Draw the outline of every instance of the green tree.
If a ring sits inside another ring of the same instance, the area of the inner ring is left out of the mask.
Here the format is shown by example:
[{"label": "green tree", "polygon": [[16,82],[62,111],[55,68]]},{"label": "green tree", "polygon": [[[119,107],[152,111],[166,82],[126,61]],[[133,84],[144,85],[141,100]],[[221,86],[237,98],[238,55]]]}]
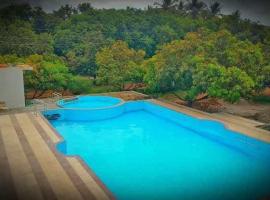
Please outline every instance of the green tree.
[{"label": "green tree", "polygon": [[240,69],[235,67],[231,67],[227,68],[213,64],[204,65],[199,66],[193,76],[193,87],[197,88],[198,91],[203,92],[208,92],[209,96],[222,98],[227,101],[234,102],[238,101],[242,97],[246,97],[250,95],[254,87],[254,82],[245,72]]},{"label": "green tree", "polygon": [[54,49],[56,54],[60,56],[61,56],[65,55],[68,51],[75,47],[79,41],[80,36],[78,36],[78,33],[74,33],[73,31],[68,29],[63,29],[65,30],[60,30],[55,33],[54,38]]},{"label": "green tree", "polygon": [[137,51],[130,49],[126,43],[122,41],[118,41],[109,47],[106,47],[96,54],[96,62],[98,66],[98,78],[100,82],[109,85],[116,87],[121,90],[124,88],[124,84],[128,82],[141,81],[142,79],[142,74],[140,73],[141,69],[140,66],[143,61],[145,55],[144,51]]},{"label": "green tree", "polygon": [[8,24],[0,24],[4,26],[0,29],[0,36],[1,40],[0,43],[1,47],[0,50],[0,54],[4,55],[7,54],[16,54],[19,56],[26,56],[37,53],[40,54],[49,54],[53,52],[53,39],[50,34],[46,33],[38,34],[36,34],[33,32],[31,24],[29,22],[17,21],[12,22],[14,23]]},{"label": "green tree", "polygon": [[216,16],[216,15],[220,14],[221,8],[221,6],[219,2],[215,2],[211,4],[210,7],[210,12],[212,16]]},{"label": "green tree", "polygon": [[197,0],[190,0],[186,5],[187,12],[188,11],[190,12],[192,17],[195,18],[207,7],[205,3],[201,1]]},{"label": "green tree", "polygon": [[155,40],[158,45],[162,45],[168,43],[177,38],[177,33],[168,25],[162,25],[160,26],[156,26],[154,30],[154,34]]},{"label": "green tree", "polygon": [[9,55],[5,55],[1,56],[0,54],[0,63],[3,64],[1,63],[6,64],[20,64],[24,63],[24,59],[17,56],[18,55],[12,54],[7,54]]},{"label": "green tree", "polygon": [[263,84],[262,83],[263,87],[269,87],[270,85],[270,65],[268,65],[264,67],[262,71],[263,76],[262,80]]},{"label": "green tree", "polygon": [[82,3],[78,5],[78,10],[82,13],[90,11],[93,9],[92,5],[89,3]]},{"label": "green tree", "polygon": [[8,20],[9,22],[15,20],[21,20],[30,21],[30,20],[33,16],[33,11],[30,5],[28,4],[22,3],[24,4],[17,4],[19,5],[13,4],[12,4],[6,7],[0,9],[0,18],[5,19],[3,20]]},{"label": "green tree", "polygon": [[240,97],[247,97],[254,88],[254,85],[259,86],[263,79],[262,72],[264,65],[263,55],[259,46],[246,41],[242,41],[232,36],[229,32],[222,30],[218,32],[213,32],[206,30],[201,30],[197,32],[188,33],[183,40],[177,40],[165,45],[150,59],[144,62],[143,66],[146,72],[144,79],[147,84],[149,89],[155,92],[162,92],[178,90],[191,90],[189,100],[193,99],[195,93],[202,92],[207,92],[211,96],[220,97],[233,102],[239,100]]},{"label": "green tree", "polygon": [[66,86],[68,90],[72,92],[72,93],[76,95],[81,94],[85,94],[89,93],[90,89],[92,85],[92,84],[91,80],[87,77],[79,76],[70,76],[70,77],[69,81],[68,81]]},{"label": "green tree", "polygon": [[56,16],[64,20],[66,20],[72,16],[73,14],[77,14],[77,10],[71,6],[67,4],[63,6],[62,6],[57,10],[53,12],[55,16]]},{"label": "green tree", "polygon": [[178,1],[174,0],[161,0],[161,2],[155,2],[154,5],[155,5],[162,8],[162,9],[167,10],[171,9],[175,9],[176,5],[176,2]]},{"label": "green tree", "polygon": [[[196,49],[197,46],[200,46],[199,40],[192,34],[185,40],[176,40],[170,43],[163,46],[150,60],[145,62],[143,66],[146,72],[146,77],[151,77],[145,79],[146,83],[150,85],[150,87],[162,92],[175,90],[178,89],[186,89],[190,88],[192,84],[192,80],[191,76],[196,65],[196,63],[200,61],[201,57],[195,57]],[[154,83],[157,86],[153,86]],[[152,72],[155,71],[155,73]]]},{"label": "green tree", "polygon": [[113,42],[105,39],[103,34],[100,32],[96,32],[92,31],[85,34],[85,36],[81,39],[85,42],[83,44],[77,45],[67,52],[65,56],[67,58],[67,62],[70,68],[74,73],[78,74],[91,76],[95,78],[96,78],[97,66],[96,67],[95,56],[96,54],[102,47],[110,45]]},{"label": "green tree", "polygon": [[47,31],[46,28],[46,22],[45,17],[46,19],[46,14],[41,7],[35,7],[33,11],[33,17],[34,15],[33,20],[34,18],[33,22],[33,26],[34,30],[38,33],[46,32]]},{"label": "green tree", "polygon": [[26,58],[25,62],[30,65],[33,66],[33,71],[29,71],[25,73],[25,85],[27,90],[35,91],[32,98],[36,98],[43,95],[46,91],[51,90],[61,91],[62,90],[67,87],[67,83],[69,82],[70,75],[68,72],[68,68],[67,68],[62,60],[54,56],[49,56],[33,55]]}]

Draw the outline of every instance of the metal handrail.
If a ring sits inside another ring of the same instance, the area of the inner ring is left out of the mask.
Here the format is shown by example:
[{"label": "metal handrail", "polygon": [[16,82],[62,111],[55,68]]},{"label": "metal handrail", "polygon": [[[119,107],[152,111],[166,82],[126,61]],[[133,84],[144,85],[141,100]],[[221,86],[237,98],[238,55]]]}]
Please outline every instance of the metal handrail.
[{"label": "metal handrail", "polygon": [[33,99],[32,102],[34,105],[34,114],[37,115],[38,113],[38,107],[36,106],[40,105],[43,105],[43,111],[47,111],[48,109],[48,104],[44,101],[40,99]]},{"label": "metal handrail", "polygon": [[61,99],[62,98],[62,94],[57,92],[53,92],[52,95],[52,99],[55,101],[57,101]]}]

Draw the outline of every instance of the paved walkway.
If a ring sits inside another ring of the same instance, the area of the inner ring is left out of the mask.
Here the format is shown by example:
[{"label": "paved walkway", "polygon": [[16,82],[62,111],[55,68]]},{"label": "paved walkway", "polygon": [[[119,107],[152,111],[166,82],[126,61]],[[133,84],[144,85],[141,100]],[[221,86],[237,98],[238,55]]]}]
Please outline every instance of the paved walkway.
[{"label": "paved walkway", "polygon": [[102,200],[113,199],[113,196],[81,160],[77,157],[67,157],[58,153],[55,149],[55,144],[62,140],[40,115],[36,116],[29,112],[25,113],[2,115],[0,117],[0,199],[6,200],[11,199],[21,199],[32,200],[45,199],[51,200],[58,199],[68,200],[93,199],[98,199]]}]

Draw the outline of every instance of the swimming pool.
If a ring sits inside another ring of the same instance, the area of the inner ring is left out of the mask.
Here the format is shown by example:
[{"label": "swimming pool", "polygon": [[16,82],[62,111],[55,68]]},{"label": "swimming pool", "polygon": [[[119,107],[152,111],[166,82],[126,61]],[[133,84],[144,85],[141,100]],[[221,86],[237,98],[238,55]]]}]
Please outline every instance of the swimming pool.
[{"label": "swimming pool", "polygon": [[121,200],[144,199],[201,199],[205,200],[250,199],[260,199],[269,195],[270,181],[270,145],[234,132],[227,129],[220,123],[207,120],[201,120],[160,106],[150,102],[141,101],[125,103],[108,109],[100,109],[89,112],[64,109],[48,111],[48,112],[61,114],[60,119],[50,122],[65,140],[57,145],[57,149],[66,155],[79,155],[117,198]]},{"label": "swimming pool", "polygon": [[122,100],[118,98],[107,96],[79,96],[77,97],[68,99],[64,99],[57,102],[58,106],[65,108],[69,108],[86,109],[91,109],[104,108],[117,105],[118,104],[122,102]]}]

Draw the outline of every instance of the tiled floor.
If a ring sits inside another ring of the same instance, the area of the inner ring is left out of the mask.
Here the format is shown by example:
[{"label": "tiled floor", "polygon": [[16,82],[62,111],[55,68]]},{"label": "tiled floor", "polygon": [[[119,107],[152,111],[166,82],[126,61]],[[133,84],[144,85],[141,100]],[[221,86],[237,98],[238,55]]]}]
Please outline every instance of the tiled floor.
[{"label": "tiled floor", "polygon": [[55,149],[55,144],[62,139],[57,135],[40,115],[36,116],[31,113],[18,113],[20,114],[0,115],[0,199],[25,199],[29,200],[36,199],[72,199],[76,200],[83,199],[113,199],[112,195],[84,163],[78,157],[67,157],[58,153]]}]

